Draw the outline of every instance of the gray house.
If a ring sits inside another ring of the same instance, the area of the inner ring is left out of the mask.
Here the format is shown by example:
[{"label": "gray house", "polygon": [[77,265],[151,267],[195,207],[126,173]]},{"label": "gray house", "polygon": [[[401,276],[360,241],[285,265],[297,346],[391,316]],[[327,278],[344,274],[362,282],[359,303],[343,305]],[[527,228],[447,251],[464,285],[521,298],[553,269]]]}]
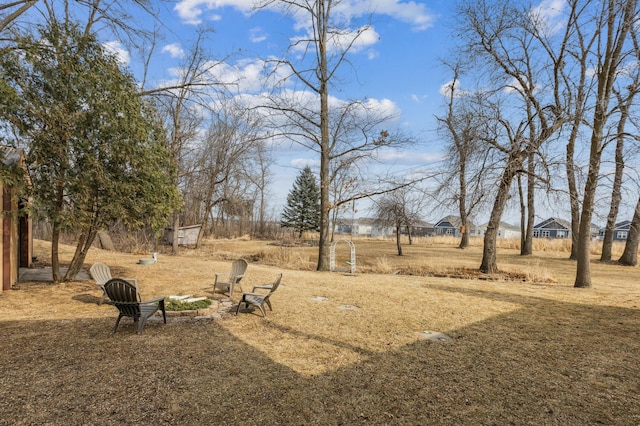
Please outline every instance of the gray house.
[{"label": "gray house", "polygon": [[[615,241],[626,241],[628,237],[631,223],[632,222],[628,220],[616,223],[614,228],[613,239]],[[599,238],[601,239],[604,237],[605,229],[601,228],[599,234]]]},{"label": "gray house", "polygon": [[[434,229],[434,225],[425,221],[419,220],[414,222],[411,228],[412,235],[418,237],[422,237],[431,236],[435,233]],[[403,228],[401,231],[402,234],[406,234],[406,229]]]},{"label": "gray house", "polygon": [[[438,236],[445,235],[457,237],[462,236],[461,221],[460,217],[451,215],[447,216],[436,223],[433,228],[434,230],[434,234]],[[480,235],[479,231],[475,225],[468,219],[467,224],[469,228],[469,236],[475,236]]]},{"label": "gray house", "polygon": [[534,226],[533,233],[533,238],[569,238],[571,234],[571,226],[569,222],[565,220],[552,217]]}]

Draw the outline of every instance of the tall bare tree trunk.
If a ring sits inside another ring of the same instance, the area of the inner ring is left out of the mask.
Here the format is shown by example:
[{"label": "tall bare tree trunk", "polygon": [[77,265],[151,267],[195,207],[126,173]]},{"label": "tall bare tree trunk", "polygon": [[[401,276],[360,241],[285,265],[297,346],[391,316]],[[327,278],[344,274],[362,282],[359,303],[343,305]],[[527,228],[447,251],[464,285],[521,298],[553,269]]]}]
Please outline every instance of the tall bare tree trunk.
[{"label": "tall bare tree trunk", "polygon": [[498,272],[496,242],[500,221],[507,201],[509,197],[509,190],[518,170],[522,167],[522,158],[516,155],[520,153],[511,153],[509,157],[501,178],[496,197],[491,213],[484,238],[483,255],[482,261],[480,267],[480,271],[486,273],[493,273]]},{"label": "tall bare tree trunk", "polygon": [[403,254],[401,242],[401,225],[397,225],[396,228],[396,244],[397,248],[398,256],[403,256]]},{"label": "tall bare tree trunk", "polygon": [[629,108],[635,93],[631,92],[624,102],[619,99],[620,109],[620,117],[617,128],[615,156],[615,170],[611,198],[610,207],[605,228],[605,232],[602,245],[602,251],[600,261],[607,262],[611,260],[614,233],[620,205],[622,197],[621,192],[622,183],[625,164],[623,155],[625,136],[624,132],[628,115]]},{"label": "tall bare tree trunk", "polygon": [[466,249],[469,245],[469,236],[467,212],[466,199],[467,192],[466,173],[466,153],[463,149],[459,149],[458,152],[460,165],[459,182],[459,203],[458,203],[461,222],[461,240],[459,246],[460,249]]},{"label": "tall bare tree trunk", "polygon": [[527,241],[527,215],[525,199],[521,175],[517,175],[517,182],[519,199],[520,213],[520,251],[521,256],[526,255],[525,248]]},{"label": "tall bare tree trunk", "polygon": [[60,230],[58,224],[57,226],[54,221],[52,232],[51,255],[52,268],[52,272],[53,282],[55,283],[60,281],[60,275],[59,252],[59,244]]},{"label": "tall bare tree trunk", "polygon": [[528,157],[527,193],[526,226],[521,228],[524,233],[523,244],[521,248],[521,255],[524,256],[533,254],[533,229],[535,218],[535,170],[534,155],[532,152]]},{"label": "tall bare tree trunk", "polygon": [[320,176],[320,224],[319,251],[317,269],[319,271],[326,271],[330,269],[329,258],[329,244],[328,240],[329,228],[330,198],[330,154],[331,148],[330,144],[328,102],[328,83],[329,79],[328,74],[327,53],[328,11],[325,10],[325,0],[317,1],[317,26],[318,38],[317,43],[318,47],[318,59],[320,107],[320,127],[321,139],[320,143],[321,147]]},{"label": "tall bare tree trunk", "polygon": [[606,120],[603,115],[604,111],[599,111],[599,107],[596,105],[596,119],[594,119],[594,126],[592,135],[589,168],[585,185],[582,212],[580,217],[579,230],[577,241],[578,245],[577,256],[577,269],[575,282],[574,286],[580,288],[588,288],[592,286],[591,280],[590,261],[591,222],[592,218],[601,160],[602,132]]},{"label": "tall bare tree trunk", "polygon": [[179,213],[180,212],[176,211],[173,216],[173,226],[172,224],[173,229],[172,250],[172,254],[178,254],[179,252],[179,230],[180,222]]},{"label": "tall bare tree trunk", "polygon": [[576,174],[576,168],[574,160],[575,142],[578,130],[578,124],[574,123],[569,141],[566,148],[566,161],[567,179],[569,195],[571,222],[571,238],[572,242],[570,255],[569,259],[576,260],[578,257],[578,240],[580,220],[580,203],[577,186],[575,172]]},{"label": "tall bare tree trunk", "polygon": [[638,248],[640,240],[640,197],[637,203],[626,243],[624,251],[618,262],[623,265],[628,266],[636,266],[638,263]]}]

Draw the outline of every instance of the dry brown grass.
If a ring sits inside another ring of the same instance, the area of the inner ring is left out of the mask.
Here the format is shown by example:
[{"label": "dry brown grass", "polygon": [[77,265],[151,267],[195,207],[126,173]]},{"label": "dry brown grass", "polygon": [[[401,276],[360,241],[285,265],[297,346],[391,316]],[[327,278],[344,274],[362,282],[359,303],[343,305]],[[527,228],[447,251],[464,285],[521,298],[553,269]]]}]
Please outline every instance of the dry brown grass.
[{"label": "dry brown grass", "polygon": [[[274,311],[265,319],[256,314],[226,315],[216,321],[170,318],[168,324],[149,322],[140,337],[126,318],[114,337],[109,334],[118,312],[110,305],[96,306],[100,292],[91,281],[64,284],[26,283],[0,296],[0,328],[3,338],[0,366],[0,424],[186,424],[336,424],[563,424],[640,424],[640,372],[636,365],[640,352],[640,294],[638,269],[594,262],[592,266],[594,289],[572,289],[575,264],[566,259],[566,252],[544,252],[522,259],[514,249],[499,249],[499,264],[503,269],[535,277],[536,282],[493,281],[394,274],[404,268],[477,268],[482,254],[479,245],[460,251],[453,245],[423,241],[404,247],[406,256],[397,258],[393,241],[357,241],[359,271],[368,268],[386,273],[347,274],[293,270],[277,264],[313,263],[315,248],[273,246],[253,241],[210,241],[200,251],[184,250],[178,257],[161,254],[159,263],[148,266],[135,264],[141,256],[91,249],[86,266],[98,260],[110,265],[115,275],[137,277],[144,297],[186,293],[222,298],[211,294],[212,273],[229,269],[229,259],[239,256],[254,258],[242,287],[270,281],[282,270],[284,284],[273,297]],[[451,335],[451,341],[433,342],[420,337],[425,329]],[[37,256],[47,259],[47,243],[37,242]],[[63,259],[70,259],[71,249],[64,246]],[[339,309],[345,305],[359,307],[355,310]]]}]

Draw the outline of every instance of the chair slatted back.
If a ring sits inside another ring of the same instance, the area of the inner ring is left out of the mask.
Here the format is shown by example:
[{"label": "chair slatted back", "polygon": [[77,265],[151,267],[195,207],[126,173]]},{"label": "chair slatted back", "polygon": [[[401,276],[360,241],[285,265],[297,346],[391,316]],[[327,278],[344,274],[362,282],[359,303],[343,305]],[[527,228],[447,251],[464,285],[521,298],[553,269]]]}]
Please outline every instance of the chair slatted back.
[{"label": "chair slatted back", "polygon": [[271,295],[274,293],[280,284],[283,274],[279,274],[279,275],[274,282],[268,294],[265,295],[263,299],[264,301],[265,302],[270,304],[269,300]]},{"label": "chair slatted back", "polygon": [[279,275],[274,282],[268,295],[269,296],[274,293],[280,284],[283,274],[279,274]]},{"label": "chair slatted back", "polygon": [[230,273],[229,280],[232,283],[238,283],[243,277],[245,273],[248,266],[247,260],[242,259],[238,259],[232,262],[232,268]]},{"label": "chair slatted back", "polygon": [[108,266],[102,263],[96,263],[91,266],[89,273],[90,272],[91,277],[95,280],[97,284],[102,286],[108,282],[112,277],[110,270]]},{"label": "chair slatted back", "polygon": [[135,319],[140,317],[140,299],[136,287],[123,279],[113,278],[108,281],[105,285],[105,291],[115,307],[118,309],[123,316],[131,317]]}]

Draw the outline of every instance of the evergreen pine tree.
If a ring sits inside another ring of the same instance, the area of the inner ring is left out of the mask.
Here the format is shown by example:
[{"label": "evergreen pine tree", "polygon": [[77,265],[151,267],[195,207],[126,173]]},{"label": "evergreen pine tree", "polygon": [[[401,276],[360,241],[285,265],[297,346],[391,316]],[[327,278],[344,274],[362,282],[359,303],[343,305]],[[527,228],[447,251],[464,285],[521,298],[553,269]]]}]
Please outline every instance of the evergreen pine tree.
[{"label": "evergreen pine tree", "polygon": [[299,237],[302,237],[303,232],[309,230],[318,231],[320,224],[320,191],[315,178],[309,166],[306,166],[300,173],[296,179],[290,192],[287,197],[287,202],[282,215],[281,226],[296,229],[299,233]]}]

